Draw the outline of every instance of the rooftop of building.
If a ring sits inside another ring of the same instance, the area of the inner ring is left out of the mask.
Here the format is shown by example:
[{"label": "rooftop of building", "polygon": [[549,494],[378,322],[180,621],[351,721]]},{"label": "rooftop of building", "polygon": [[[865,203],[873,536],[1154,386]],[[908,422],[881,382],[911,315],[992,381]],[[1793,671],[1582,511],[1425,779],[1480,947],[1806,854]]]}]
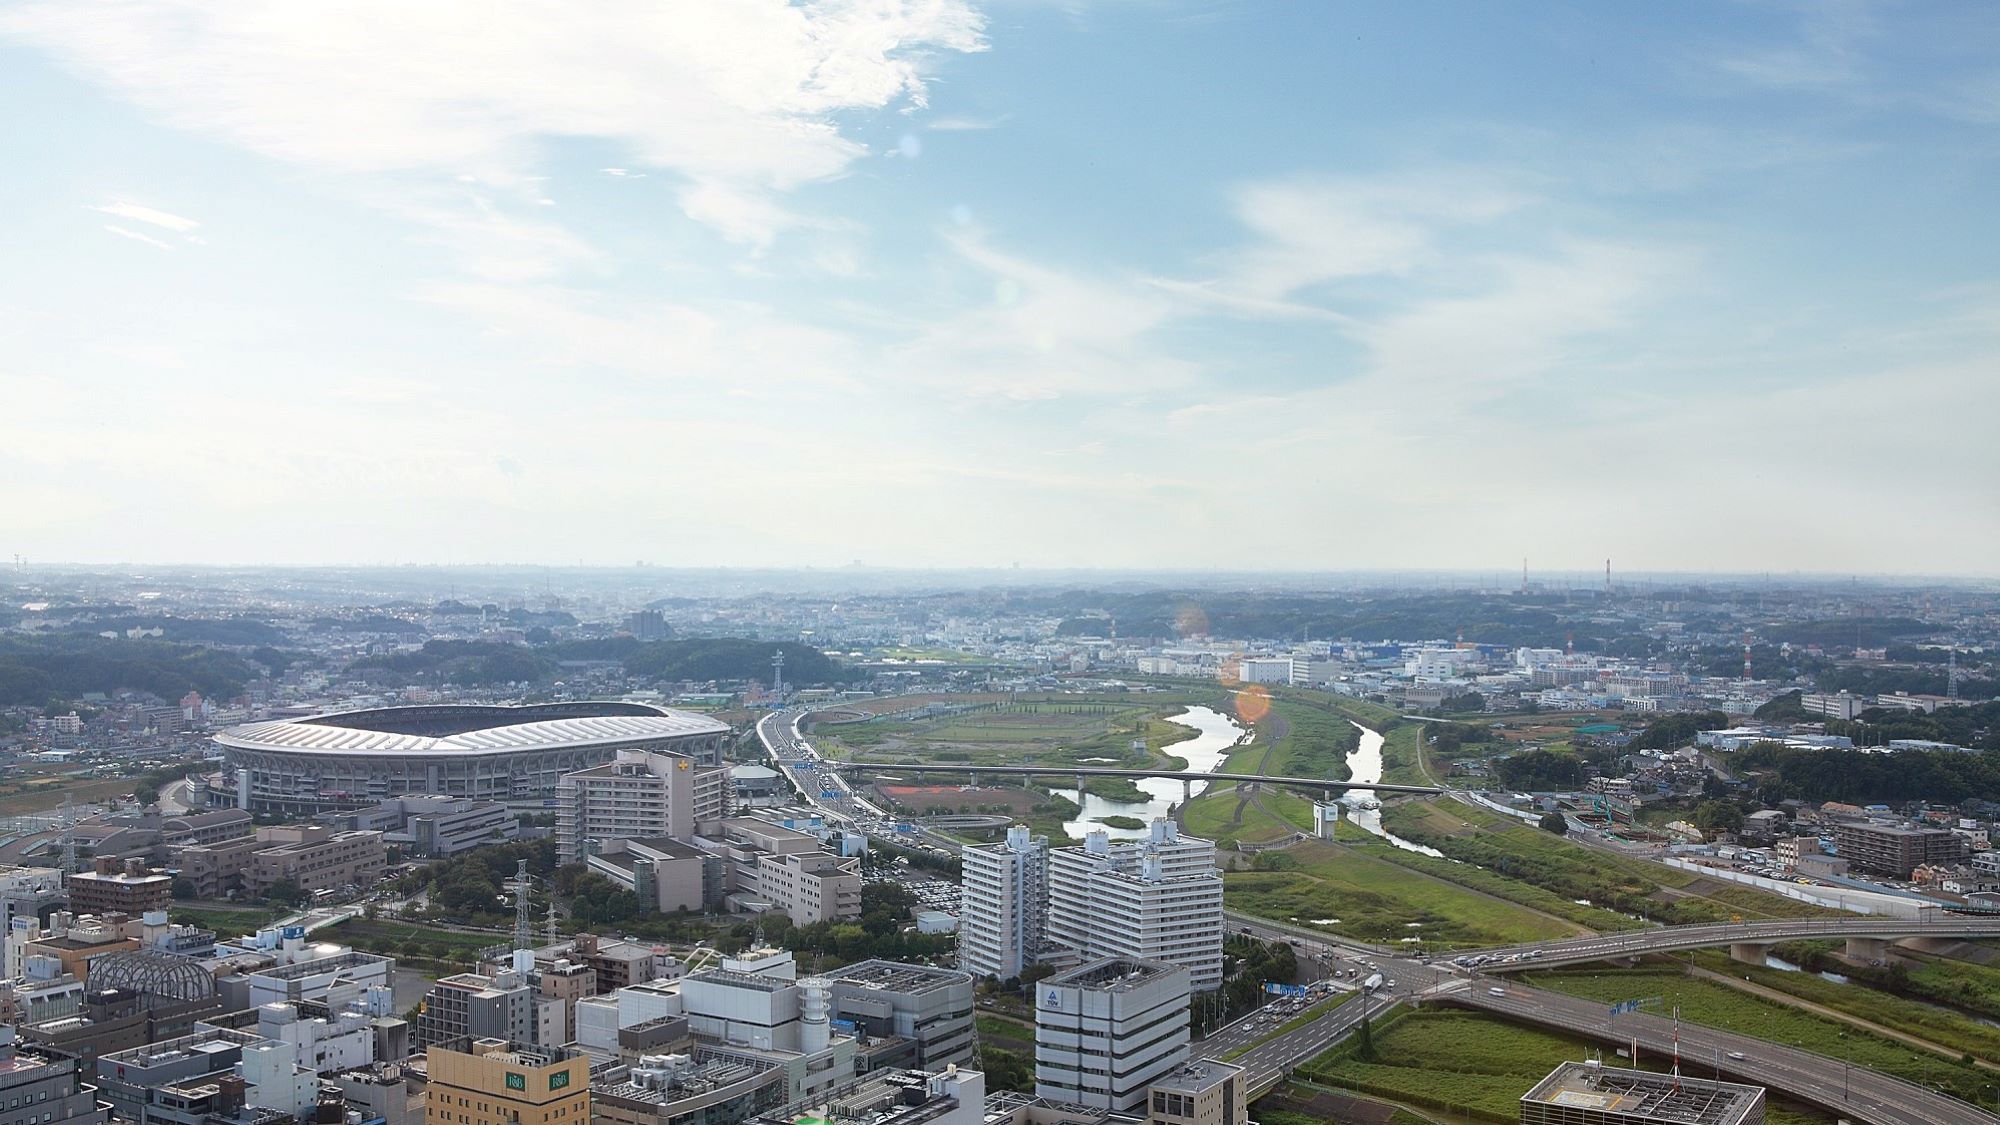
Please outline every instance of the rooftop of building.
[{"label": "rooftop of building", "polygon": [[1221,1085],[1231,1078],[1244,1073],[1244,1068],[1218,1060],[1205,1058],[1193,1061],[1154,1081],[1151,1088],[1181,1093],[1201,1093]]},{"label": "rooftop of building", "polygon": [[1129,958],[1106,958],[1045,978],[1042,987],[1071,987],[1110,992],[1128,991],[1186,970],[1168,963]]},{"label": "rooftop of building", "polygon": [[921,993],[972,982],[971,975],[961,970],[903,963],[884,959],[873,959],[852,964],[826,974],[830,979],[890,991]]},{"label": "rooftop of building", "polygon": [[1565,1062],[1528,1091],[1521,1101],[1588,1110],[1624,1114],[1672,1125],[1741,1125],[1760,1104],[1764,1091],[1759,1087],[1602,1066],[1593,1062]]},{"label": "rooftop of building", "polygon": [[776,1080],[779,1067],[775,1061],[736,1054],[726,1054],[699,1047],[690,1055],[668,1055],[658,1060],[659,1066],[632,1066],[624,1080],[593,1085],[592,1095],[663,1105],[711,1093],[768,1076]]},{"label": "rooftop of building", "polygon": [[215,736],[216,743],[231,748],[359,755],[463,753],[497,753],[572,746],[623,745],[650,739],[729,733],[729,726],[697,713],[626,702],[582,701],[518,706],[490,705],[431,705],[379,708],[253,723],[230,728]]},{"label": "rooftop of building", "polygon": [[797,985],[796,981],[770,975],[751,973],[716,968],[706,970],[689,975],[684,981],[713,984],[728,987],[741,988],[767,992],[776,992]]},{"label": "rooftop of building", "polygon": [[[932,1090],[932,1075],[919,1071],[892,1069],[877,1070],[830,1092],[784,1106],[751,1119],[759,1125],[918,1125],[952,1111],[959,1104],[955,1096]],[[983,1080],[981,1072],[951,1067],[946,1073],[960,1081]]]},{"label": "rooftop of building", "polygon": [[641,847],[677,859],[697,859],[707,857],[709,853],[684,841],[668,837],[631,838],[627,843],[631,846]]}]

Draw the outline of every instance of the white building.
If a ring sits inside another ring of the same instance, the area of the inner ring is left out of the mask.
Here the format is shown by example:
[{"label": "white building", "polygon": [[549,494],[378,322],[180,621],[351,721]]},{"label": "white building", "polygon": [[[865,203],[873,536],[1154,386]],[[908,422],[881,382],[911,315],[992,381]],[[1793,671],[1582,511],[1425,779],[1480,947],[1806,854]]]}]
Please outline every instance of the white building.
[{"label": "white building", "polygon": [[1181,835],[1173,822],[1156,818],[1146,839],[1111,841],[1101,829],[1088,834],[1083,846],[1052,849],[1048,861],[1048,911],[1045,938],[1048,945],[1071,948],[1085,961],[1108,957],[1158,961],[1185,967],[1194,991],[1212,991],[1222,983],[1223,881],[1214,864],[1214,842]]},{"label": "white building", "polygon": [[1288,684],[1292,682],[1292,660],[1288,657],[1244,657],[1238,661],[1238,675],[1241,682],[1248,684]]},{"label": "white building", "polygon": [[976,976],[992,976],[1004,981],[1016,977],[1039,954],[1047,906],[1049,851],[1045,837],[1031,837],[1026,826],[1011,826],[1004,844],[968,846],[962,852],[962,891],[959,923],[960,967]]},{"label": "white building", "polygon": [[1036,1096],[1050,1101],[1121,1112],[1143,1108],[1151,1082],[1178,1070],[1188,1060],[1190,1039],[1190,991],[1187,971],[1177,965],[1109,957],[1048,978],[1034,985],[1036,1020]]},{"label": "white building", "polygon": [[681,754],[631,749],[619,751],[614,762],[561,775],[557,787],[557,843],[561,863],[576,862],[595,842],[628,838],[666,838],[689,842],[704,826],[715,826],[727,815],[731,785],[727,769],[698,765],[693,758]]}]

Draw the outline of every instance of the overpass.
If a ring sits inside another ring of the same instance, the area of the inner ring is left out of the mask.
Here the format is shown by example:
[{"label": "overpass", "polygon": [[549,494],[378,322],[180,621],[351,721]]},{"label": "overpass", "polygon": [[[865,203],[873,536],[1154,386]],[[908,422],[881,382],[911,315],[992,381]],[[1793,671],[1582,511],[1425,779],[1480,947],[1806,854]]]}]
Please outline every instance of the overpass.
[{"label": "overpass", "polygon": [[1587,937],[1477,951],[1466,955],[1481,972],[1500,973],[1727,945],[1736,959],[1760,965],[1769,946],[1786,941],[1828,938],[1845,939],[1849,956],[1865,960],[1881,960],[1890,942],[1910,938],[1951,941],[2000,936],[2000,916],[1952,914],[1939,911],[1933,916],[1914,919],[1901,918],[1841,917],[1698,924],[1596,935]]},{"label": "overpass", "polygon": [[983,774],[1021,778],[1024,785],[1034,777],[1076,778],[1081,789],[1082,780],[1090,777],[1139,778],[1163,778],[1183,781],[1184,796],[1192,797],[1192,786],[1198,782],[1226,782],[1277,785],[1306,789],[1331,795],[1356,790],[1403,794],[1441,794],[1443,788],[1417,785],[1356,782],[1330,779],[1219,772],[1204,772],[1151,768],[1065,767],[1004,765],[944,764],[917,765],[845,762],[822,763],[844,774],[873,772],[891,775],[926,774],[973,777]]}]

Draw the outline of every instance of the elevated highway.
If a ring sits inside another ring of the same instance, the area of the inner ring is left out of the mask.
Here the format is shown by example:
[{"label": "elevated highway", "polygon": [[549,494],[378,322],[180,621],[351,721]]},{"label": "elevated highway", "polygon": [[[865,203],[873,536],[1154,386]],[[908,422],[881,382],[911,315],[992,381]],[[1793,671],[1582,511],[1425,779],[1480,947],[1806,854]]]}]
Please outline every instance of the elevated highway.
[{"label": "elevated highway", "polygon": [[2000,936],[2000,917],[1977,914],[1964,915],[1938,912],[1933,916],[1914,919],[1858,916],[1684,925],[1474,951],[1466,956],[1486,958],[1475,967],[1492,974],[1727,945],[1739,960],[1761,964],[1768,946],[1792,940],[1836,938],[1847,941],[1849,955],[1868,960],[1880,960],[1889,942],[1911,938],[1959,940]]},{"label": "elevated highway", "polygon": [[1445,792],[1440,787],[1384,783],[1369,783],[1317,778],[1219,772],[1202,772],[1154,768],[1062,767],[1004,765],[938,764],[913,765],[842,762],[825,763],[845,775],[877,773],[894,776],[924,774],[972,777],[983,775],[1029,779],[1037,777],[1062,778],[1110,777],[1131,779],[1158,778],[1181,780],[1187,788],[1198,782],[1224,782],[1286,786],[1334,795],[1351,790],[1365,790],[1384,793],[1433,795]]}]

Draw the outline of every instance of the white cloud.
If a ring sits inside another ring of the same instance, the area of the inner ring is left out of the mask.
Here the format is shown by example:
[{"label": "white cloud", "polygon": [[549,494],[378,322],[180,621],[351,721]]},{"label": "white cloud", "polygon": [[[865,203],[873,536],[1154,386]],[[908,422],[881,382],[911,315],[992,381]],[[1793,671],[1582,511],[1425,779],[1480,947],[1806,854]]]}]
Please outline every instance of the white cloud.
[{"label": "white cloud", "polygon": [[317,169],[351,173],[468,174],[493,185],[520,181],[546,138],[578,137],[612,141],[643,166],[673,172],[688,185],[679,198],[691,216],[745,242],[765,243],[791,218],[770,197],[842,173],[863,149],[833,122],[837,113],[924,102],[926,61],[937,52],[983,50],[983,18],[964,0],[826,0],[802,6],[778,0],[688,0],[666,5],[523,0],[502,10],[469,0],[414,4],[371,0],[331,8],[263,0],[42,0],[0,14],[0,32],[40,47],[177,126],[221,137],[265,155]]},{"label": "white cloud", "polygon": [[172,246],[165,242],[152,236],[111,224],[104,224],[102,228],[106,231],[122,237],[150,245],[162,250],[172,251]]},{"label": "white cloud", "polygon": [[129,202],[115,202],[109,204],[94,206],[93,210],[118,217],[148,223],[178,233],[188,233],[202,225],[197,221]]}]

